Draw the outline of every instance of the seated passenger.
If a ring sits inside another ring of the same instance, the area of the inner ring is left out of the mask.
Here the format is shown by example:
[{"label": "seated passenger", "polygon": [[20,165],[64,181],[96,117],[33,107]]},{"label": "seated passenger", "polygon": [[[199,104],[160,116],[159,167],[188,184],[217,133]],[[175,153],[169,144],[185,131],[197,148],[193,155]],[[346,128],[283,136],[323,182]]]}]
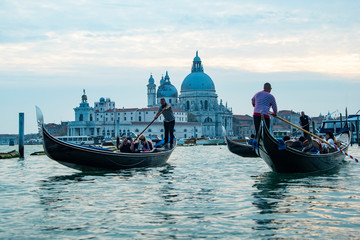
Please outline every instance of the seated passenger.
[{"label": "seated passenger", "polygon": [[133,141],[131,137],[124,137],[122,140],[122,141],[118,148],[119,148],[120,152],[129,153],[134,152],[131,150],[131,146],[134,145]]},{"label": "seated passenger", "polygon": [[292,142],[290,146],[292,148],[302,151],[302,150],[304,146],[302,142],[298,140],[293,142]]},{"label": "seated passenger", "polygon": [[332,145],[331,146],[330,148],[329,144],[324,144],[323,147],[329,152],[335,151],[335,147],[337,143],[334,136],[332,132],[327,132],[325,136],[325,140]]},{"label": "seated passenger", "polygon": [[285,136],[284,135],[283,140],[285,142],[291,139],[290,138],[289,136]]},{"label": "seated passenger", "polygon": [[136,152],[151,151],[153,148],[153,146],[151,142],[146,140],[146,137],[144,135],[140,135],[139,139],[135,144],[131,146],[133,151]]},{"label": "seated passenger", "polygon": [[306,135],[306,140],[303,142],[304,146],[305,147],[301,150],[304,152],[308,152],[312,154],[319,154],[320,152],[319,150],[315,145],[313,140],[309,134]]},{"label": "seated passenger", "polygon": [[253,134],[251,134],[251,138],[249,139],[247,143],[250,145],[253,145],[255,140],[255,135]]}]

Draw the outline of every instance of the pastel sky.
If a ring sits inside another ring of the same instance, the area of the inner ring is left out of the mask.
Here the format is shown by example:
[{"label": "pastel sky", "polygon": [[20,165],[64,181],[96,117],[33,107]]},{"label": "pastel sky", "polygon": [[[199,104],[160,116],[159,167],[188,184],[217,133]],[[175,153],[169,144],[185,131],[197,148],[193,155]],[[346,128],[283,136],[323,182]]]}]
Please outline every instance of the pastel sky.
[{"label": "pastel sky", "polygon": [[0,133],[18,133],[18,112],[25,112],[25,134],[37,132],[35,113],[35,104],[41,108],[47,123],[74,120],[74,108],[80,103],[82,92],[85,88],[90,106],[101,97],[109,98],[116,102],[116,107],[147,107],[146,84],[152,72],[157,85],[162,75],[169,71],[170,79],[180,92],[181,83],[190,72],[193,58],[198,49],[206,73],[213,79],[218,96],[232,108],[234,114],[252,114],[251,97],[262,88],[265,82],[271,82],[279,108],[285,110],[304,111],[312,117],[336,111],[354,113],[360,109],[360,1],[354,0],[251,1],[231,0],[184,1],[140,0],[70,0],[49,1],[41,0],[1,0],[0,5]]}]

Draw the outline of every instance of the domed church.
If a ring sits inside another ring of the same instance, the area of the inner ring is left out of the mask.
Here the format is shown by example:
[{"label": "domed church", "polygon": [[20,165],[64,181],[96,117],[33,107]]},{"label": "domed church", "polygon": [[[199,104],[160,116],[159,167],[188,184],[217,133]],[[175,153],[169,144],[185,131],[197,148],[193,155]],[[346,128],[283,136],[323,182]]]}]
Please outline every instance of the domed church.
[{"label": "domed church", "polygon": [[221,99],[219,105],[214,83],[210,76],[205,73],[202,63],[197,50],[192,66],[190,74],[186,76],[182,83],[181,87],[180,96],[178,97],[177,89],[171,84],[168,72],[166,72],[165,78],[162,77],[156,94],[156,87],[152,75],[150,76],[149,83],[147,86],[148,100],[148,107],[159,106],[162,97],[175,108],[177,108],[189,112],[188,120],[191,121],[201,122],[203,136],[216,137],[222,136],[222,126],[224,126],[228,135],[232,135],[232,110],[226,106],[223,105]]}]

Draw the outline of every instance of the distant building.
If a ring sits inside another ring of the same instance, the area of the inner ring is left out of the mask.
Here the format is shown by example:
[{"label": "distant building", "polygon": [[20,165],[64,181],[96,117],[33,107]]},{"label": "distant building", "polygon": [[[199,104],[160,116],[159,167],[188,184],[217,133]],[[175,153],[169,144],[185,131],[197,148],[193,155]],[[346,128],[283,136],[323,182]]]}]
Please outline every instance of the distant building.
[{"label": "distant building", "polygon": [[250,139],[251,134],[255,134],[255,128],[253,122],[253,117],[248,115],[233,115],[233,132],[235,136],[239,136],[244,139],[245,137],[249,137]]},{"label": "distant building", "polygon": [[14,145],[18,144],[18,135],[16,134],[0,134],[0,145],[9,145],[16,144]]},{"label": "distant building", "polygon": [[61,124],[50,123],[46,124],[45,125],[46,128],[51,135],[56,136],[61,136],[66,135],[67,131],[67,128],[68,122],[61,122]]},{"label": "distant building", "polygon": [[[300,113],[295,112],[291,110],[281,110],[276,114],[280,117],[298,126],[299,126],[300,117]],[[275,129],[280,131],[281,130],[288,130],[290,133],[297,130],[298,129],[294,127],[289,124],[285,123],[285,122],[275,118],[272,118],[273,131]]]}]

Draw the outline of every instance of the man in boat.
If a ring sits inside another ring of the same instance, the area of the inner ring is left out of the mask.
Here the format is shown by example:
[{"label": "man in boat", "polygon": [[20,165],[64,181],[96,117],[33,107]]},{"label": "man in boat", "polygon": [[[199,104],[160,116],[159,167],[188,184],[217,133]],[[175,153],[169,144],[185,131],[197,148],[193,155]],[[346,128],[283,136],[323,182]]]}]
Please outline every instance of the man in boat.
[{"label": "man in boat", "polygon": [[[164,144],[165,148],[168,148],[168,143],[170,142],[170,147],[171,149],[173,147],[174,135],[175,118],[173,113],[171,105],[167,104],[164,98],[161,98],[160,101],[161,105],[158,110],[157,114],[155,115],[155,119],[159,117],[160,114],[162,114],[164,118],[164,129],[165,133],[164,140]],[[170,135],[170,141],[169,140],[169,133]]]},{"label": "man in boat", "polygon": [[[253,118],[256,132],[256,136],[258,135],[258,131],[260,127],[261,119],[261,114],[263,114],[265,119],[266,126],[270,129],[270,114],[276,116],[277,112],[277,106],[275,98],[272,94],[270,94],[272,88],[270,83],[265,83],[264,86],[264,90],[256,93],[253,97],[252,100],[252,104],[254,108]],[[273,113],[269,113],[270,109],[271,107],[273,111]]]},{"label": "man in boat", "polygon": [[118,148],[119,148],[120,152],[129,153],[134,152],[131,150],[131,146],[134,144],[131,137],[127,137],[125,136],[122,140],[122,141]]},{"label": "man in boat", "polygon": [[[305,130],[310,131],[310,127],[311,119],[309,116],[305,115],[304,111],[302,111],[301,114],[299,123],[301,127]],[[305,131],[304,133],[304,137],[307,138],[308,135]]]},{"label": "man in boat", "polygon": [[256,141],[255,136],[254,134],[251,134],[251,138],[248,140],[248,144],[254,147]]}]

